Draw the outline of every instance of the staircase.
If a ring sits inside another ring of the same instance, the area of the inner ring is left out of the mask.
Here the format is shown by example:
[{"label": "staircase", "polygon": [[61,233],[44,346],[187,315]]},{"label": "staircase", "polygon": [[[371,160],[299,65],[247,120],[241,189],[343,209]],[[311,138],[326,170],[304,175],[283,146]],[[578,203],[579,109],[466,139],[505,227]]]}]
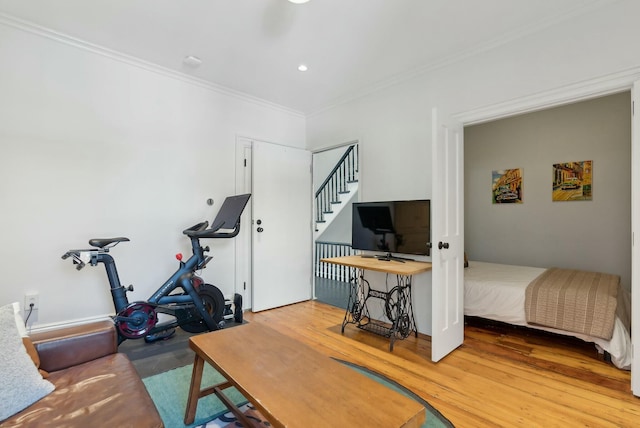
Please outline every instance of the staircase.
[{"label": "staircase", "polygon": [[354,144],[348,148],[315,194],[315,239],[318,239],[331,223],[356,194],[358,187],[358,145]]}]

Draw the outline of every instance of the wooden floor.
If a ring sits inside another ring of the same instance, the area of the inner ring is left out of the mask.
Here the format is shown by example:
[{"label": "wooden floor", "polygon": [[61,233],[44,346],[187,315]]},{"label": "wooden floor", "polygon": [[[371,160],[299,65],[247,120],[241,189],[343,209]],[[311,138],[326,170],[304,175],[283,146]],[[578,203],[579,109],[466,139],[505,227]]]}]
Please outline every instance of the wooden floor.
[{"label": "wooden floor", "polygon": [[[131,340],[126,340],[119,345],[119,352],[125,353],[136,369],[140,377],[144,378],[193,363],[195,354],[189,347],[189,338],[195,333],[189,333],[177,328],[173,336],[166,340],[160,340],[156,342],[146,343],[143,339]],[[240,325],[242,323],[236,323],[231,320],[226,323],[226,328],[232,328]]]},{"label": "wooden floor", "polygon": [[352,325],[347,326],[344,335],[339,330],[345,311],[322,303],[311,301],[257,313],[245,313],[245,321],[263,323],[311,346],[324,354],[364,366],[395,380],[428,401],[457,427],[631,427],[640,426],[640,399],[630,393],[630,373],[598,360],[594,345],[555,336],[551,336],[526,329],[514,329],[497,326],[466,326],[464,345],[436,364],[430,361],[430,337],[421,335],[398,341],[390,353],[388,339],[358,329]]}]

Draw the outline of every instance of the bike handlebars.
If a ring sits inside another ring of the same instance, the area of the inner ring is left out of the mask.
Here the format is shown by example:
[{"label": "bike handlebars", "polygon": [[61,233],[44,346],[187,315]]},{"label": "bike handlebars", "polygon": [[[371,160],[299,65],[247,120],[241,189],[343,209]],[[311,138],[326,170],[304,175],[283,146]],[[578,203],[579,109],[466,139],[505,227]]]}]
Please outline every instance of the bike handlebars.
[{"label": "bike handlebars", "polygon": [[[240,218],[243,211],[247,204],[251,194],[245,194],[227,197],[223,203],[215,219],[213,220],[211,228],[206,229],[206,225],[198,231],[195,226],[182,232],[191,238],[232,238],[238,235],[240,231]],[[219,232],[220,229],[230,230],[230,232]]]},{"label": "bike handlebars", "polygon": [[72,256],[74,266],[76,264],[76,270],[80,270],[84,268],[86,264],[85,262],[89,262],[91,256],[84,258],[83,255],[85,252],[90,254],[99,250],[94,249],[85,249],[83,250],[71,250],[62,255],[61,258],[64,260]]},{"label": "bike handlebars", "polygon": [[184,230],[183,229],[183,234],[190,236],[189,234],[195,232],[201,231],[206,229],[208,225],[208,221],[204,221]]},{"label": "bike handlebars", "polygon": [[[240,221],[238,221],[235,226],[231,232],[218,232],[224,223],[217,224],[208,229],[205,229],[209,222],[204,222],[183,231],[184,234],[192,238],[230,238],[234,237],[238,235],[240,230]],[[201,224],[205,224],[204,228],[196,229],[196,226],[203,225]]]}]

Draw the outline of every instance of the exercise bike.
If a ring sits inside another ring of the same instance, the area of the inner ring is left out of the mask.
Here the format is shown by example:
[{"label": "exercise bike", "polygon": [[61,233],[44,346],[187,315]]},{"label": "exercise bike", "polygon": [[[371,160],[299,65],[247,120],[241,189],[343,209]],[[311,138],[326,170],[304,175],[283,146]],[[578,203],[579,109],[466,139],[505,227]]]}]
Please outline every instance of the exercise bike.
[{"label": "exercise bike", "polygon": [[[193,254],[188,260],[182,262],[182,254],[176,254],[180,267],[147,301],[129,302],[126,293],[133,290],[133,286],[124,287],[120,282],[115,261],[109,253],[110,249],[122,242],[128,242],[129,238],[121,237],[101,239],[91,239],[89,243],[93,248],[67,251],[61,259],[72,258],[77,270],[83,269],[88,262],[92,267],[102,263],[105,267],[115,308],[114,320],[118,333],[119,344],[125,340],[144,338],[148,342],[169,338],[175,333],[175,328],[179,327],[187,332],[196,333],[221,329],[225,324],[225,300],[223,294],[217,287],[207,283],[195,273],[205,267],[212,257],[205,254],[209,251],[209,247],[201,247],[200,238],[232,238],[238,235],[240,228],[240,217],[251,195],[245,194],[226,198],[210,228],[207,221],[199,223],[182,232],[190,238]],[[234,320],[242,323],[241,296],[236,294],[234,301],[235,307]],[[173,319],[159,323],[158,314],[169,314]]]}]

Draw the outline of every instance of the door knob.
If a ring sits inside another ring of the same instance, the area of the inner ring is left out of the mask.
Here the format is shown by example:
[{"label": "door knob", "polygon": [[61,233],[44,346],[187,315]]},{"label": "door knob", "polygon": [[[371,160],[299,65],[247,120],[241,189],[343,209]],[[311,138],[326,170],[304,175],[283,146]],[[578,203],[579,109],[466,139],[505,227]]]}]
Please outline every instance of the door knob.
[{"label": "door knob", "polygon": [[449,243],[444,242],[443,244],[443,242],[439,242],[438,245],[438,249],[442,250],[444,247],[444,249],[448,249],[449,247]]},{"label": "door knob", "polygon": [[263,232],[264,229],[262,227],[258,227],[257,230],[258,233]]}]

